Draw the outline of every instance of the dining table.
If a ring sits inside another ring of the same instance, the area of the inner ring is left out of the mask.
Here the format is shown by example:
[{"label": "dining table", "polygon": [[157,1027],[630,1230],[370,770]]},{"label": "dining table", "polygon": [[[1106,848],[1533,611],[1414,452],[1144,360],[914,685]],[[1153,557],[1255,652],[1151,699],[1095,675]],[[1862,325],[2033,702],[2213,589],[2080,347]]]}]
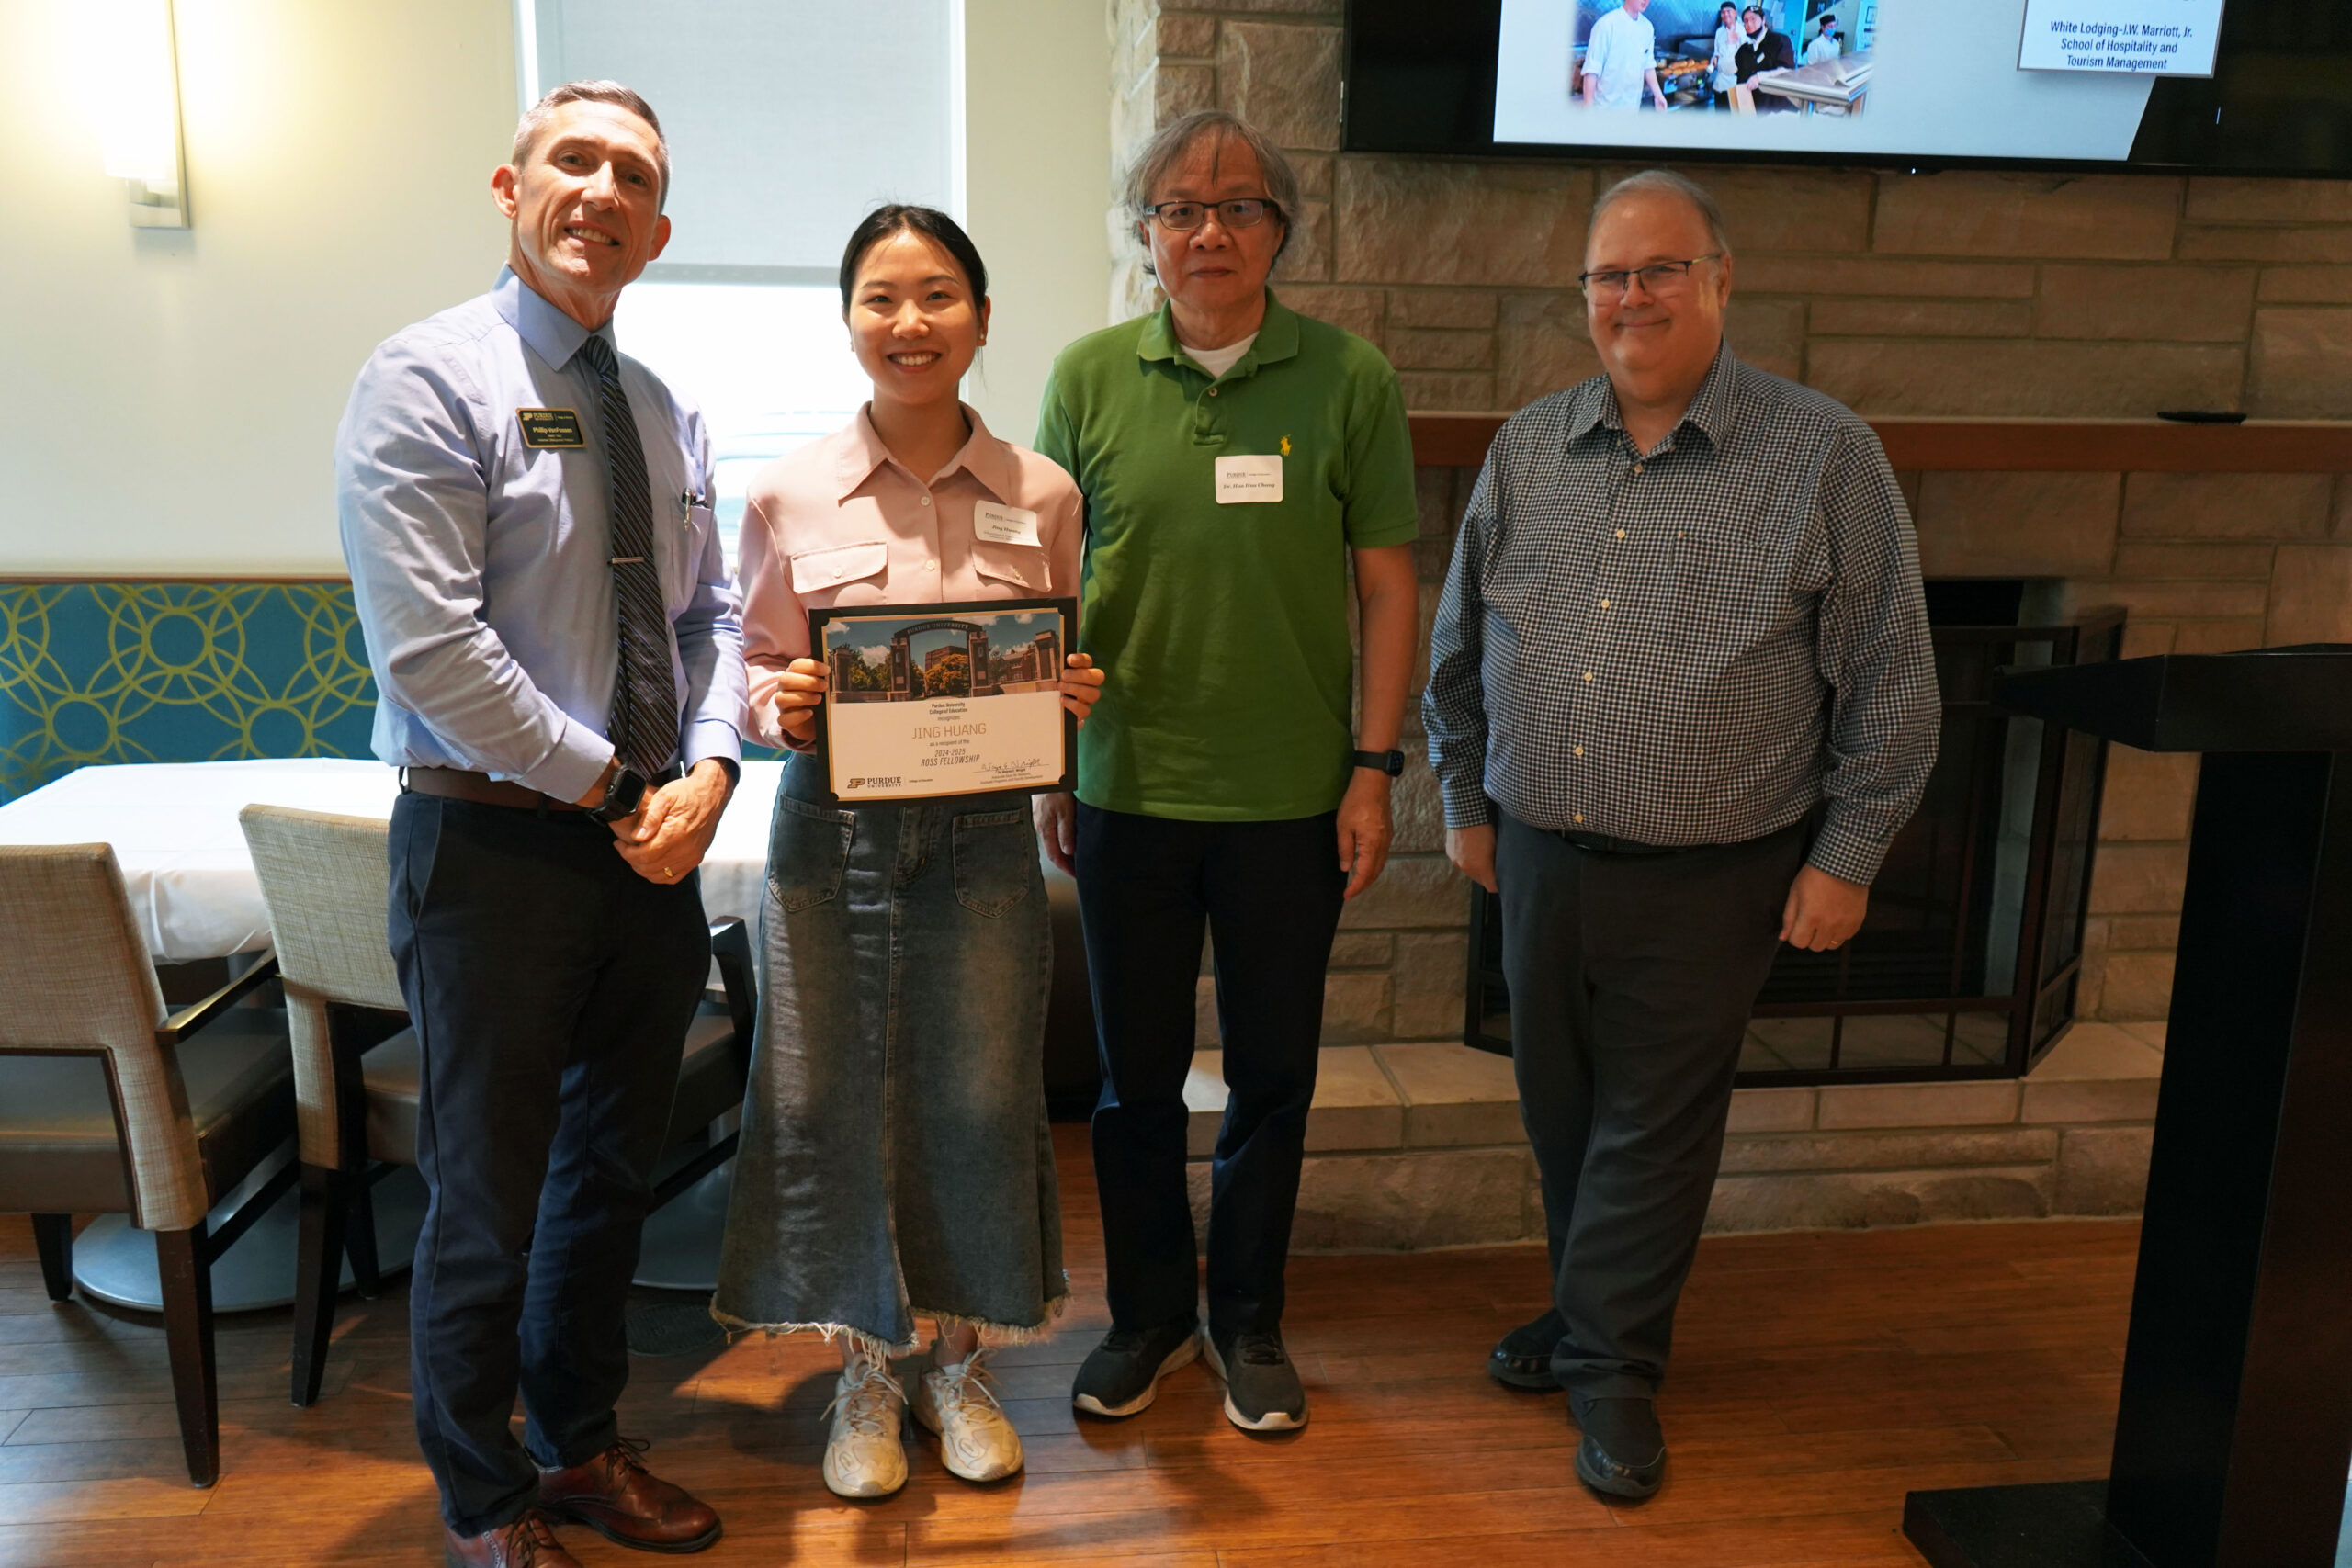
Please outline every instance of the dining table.
[{"label": "dining table", "polygon": [[[105,842],[113,847],[135,919],[157,965],[257,953],[271,945],[267,912],[238,818],[246,804],[263,804],[388,820],[401,788],[396,770],[376,761],[313,758],[85,766],[0,807],[0,843],[19,845]],[[746,760],[733,806],[726,813],[702,868],[703,899],[710,919],[737,916],[756,931],[764,887],[769,818],[784,763]],[[730,1160],[656,1213],[646,1224],[636,1283],[658,1288],[706,1291],[712,1287],[732,1170]],[[282,1306],[293,1299],[300,1194],[290,1190],[213,1265],[216,1312]],[[117,1214],[95,1219],[74,1239],[74,1282],[94,1297],[141,1310],[161,1310],[153,1236]],[[413,1168],[401,1168],[374,1188],[379,1257],[391,1264],[411,1255],[425,1205],[424,1185]],[[223,1216],[284,1163],[273,1159],[215,1208]]]},{"label": "dining table", "polygon": [[[78,769],[0,807],[0,844],[111,843],[134,911],[154,962],[166,964],[259,952],[271,942],[267,915],[237,816],[246,805],[255,803],[388,820],[400,790],[397,770],[370,759],[268,759],[186,763],[97,765]],[[781,761],[750,761],[702,868],[703,899],[711,919],[736,915],[756,930],[764,878],[770,808],[783,771]]]}]

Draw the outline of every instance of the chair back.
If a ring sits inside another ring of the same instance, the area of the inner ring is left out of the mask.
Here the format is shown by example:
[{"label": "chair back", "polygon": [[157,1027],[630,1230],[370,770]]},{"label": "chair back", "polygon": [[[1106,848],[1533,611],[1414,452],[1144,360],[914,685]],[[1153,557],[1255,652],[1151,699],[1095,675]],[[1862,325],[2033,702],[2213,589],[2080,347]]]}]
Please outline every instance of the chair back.
[{"label": "chair back", "polygon": [[184,1080],[175,1057],[158,1040],[166,1013],[152,961],[109,844],[0,846],[0,1053],[103,1055],[129,1143],[133,1224],[151,1230],[190,1229],[209,1206]]},{"label": "chair back", "polygon": [[240,819],[268,913],[287,1000],[294,1061],[301,1159],[308,1164],[339,1168],[344,1162],[335,1087],[335,1059],[328,1032],[327,1005],[339,1002],[397,1011],[406,1007],[389,947],[387,821],[257,804],[243,807]]}]

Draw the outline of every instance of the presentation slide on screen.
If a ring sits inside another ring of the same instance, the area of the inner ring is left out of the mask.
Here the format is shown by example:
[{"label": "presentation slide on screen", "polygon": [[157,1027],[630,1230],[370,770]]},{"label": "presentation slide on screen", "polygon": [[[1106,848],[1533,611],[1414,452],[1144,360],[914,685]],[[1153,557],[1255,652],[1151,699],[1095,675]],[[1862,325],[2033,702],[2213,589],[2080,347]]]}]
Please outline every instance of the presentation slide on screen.
[{"label": "presentation slide on screen", "polygon": [[2195,76],[2211,76],[2220,28],[2222,0],[2028,0],[2018,64],[2025,70],[2143,73]]},{"label": "presentation slide on screen", "polygon": [[2211,75],[2224,0],[1986,0],[1961,6],[1910,0],[1502,0],[1493,138],[1500,142],[2099,161],[2127,158],[2157,75]]}]

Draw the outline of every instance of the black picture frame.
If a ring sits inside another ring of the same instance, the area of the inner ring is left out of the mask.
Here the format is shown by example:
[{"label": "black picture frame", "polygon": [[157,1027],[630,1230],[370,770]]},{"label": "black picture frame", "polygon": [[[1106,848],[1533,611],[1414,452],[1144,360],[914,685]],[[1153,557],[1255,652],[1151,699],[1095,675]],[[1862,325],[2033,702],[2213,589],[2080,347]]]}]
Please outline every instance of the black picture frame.
[{"label": "black picture frame", "polygon": [[[916,622],[944,621],[982,615],[1050,614],[1057,616],[1061,661],[1077,649],[1078,602],[1075,597],[1038,597],[907,604],[855,604],[809,609],[808,616],[811,657],[825,662],[826,630],[836,621],[893,618]],[[829,717],[833,705],[830,689],[827,701],[817,707],[813,740],[823,804],[840,808],[918,803],[941,799],[1025,798],[1040,794],[1070,792],[1075,790],[1077,719],[1065,708],[1060,711],[1061,766],[1057,780],[992,790],[842,797],[834,789],[832,731]],[[909,627],[899,635],[910,635],[916,628]]]}]

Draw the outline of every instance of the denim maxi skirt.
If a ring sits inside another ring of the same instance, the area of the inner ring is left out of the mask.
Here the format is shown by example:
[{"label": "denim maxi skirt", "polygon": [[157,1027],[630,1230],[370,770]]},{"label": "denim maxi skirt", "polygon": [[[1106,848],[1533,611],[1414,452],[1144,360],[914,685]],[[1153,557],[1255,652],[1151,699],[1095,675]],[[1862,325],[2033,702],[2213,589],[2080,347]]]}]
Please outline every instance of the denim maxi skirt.
[{"label": "denim maxi skirt", "polygon": [[1043,1087],[1043,1033],[1052,955],[1047,901],[1027,801],[1001,796],[835,808],[818,804],[821,784],[815,759],[794,756],[775,806],[762,932],[763,971],[759,1023],[712,1315],[728,1327],[850,1333],[873,1348],[902,1354],[914,1348],[917,1316],[977,1326],[999,1342],[1040,1337],[1067,1299],[1057,1184]]}]

